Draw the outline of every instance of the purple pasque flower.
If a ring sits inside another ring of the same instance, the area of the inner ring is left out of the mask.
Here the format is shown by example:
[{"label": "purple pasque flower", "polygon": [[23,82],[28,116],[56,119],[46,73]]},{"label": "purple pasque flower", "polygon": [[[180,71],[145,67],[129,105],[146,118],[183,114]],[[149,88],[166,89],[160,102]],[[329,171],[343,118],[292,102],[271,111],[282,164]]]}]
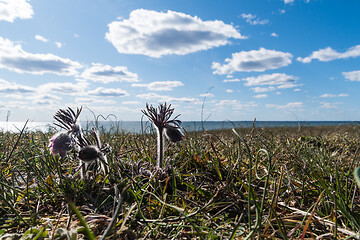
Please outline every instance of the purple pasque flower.
[{"label": "purple pasque flower", "polygon": [[55,113],[54,118],[57,121],[53,124],[67,131],[66,132],[56,133],[50,140],[49,148],[52,154],[58,154],[62,157],[65,157],[67,152],[74,148],[76,144],[76,139],[82,134],[80,125],[78,121],[79,116],[83,108],[76,108],[76,112],[69,107],[68,109],[60,109]]},{"label": "purple pasque flower", "polygon": [[171,118],[175,108],[171,108],[171,104],[169,105],[165,104],[159,104],[158,108],[154,108],[152,105],[146,104],[146,109],[142,110],[143,114],[148,117],[149,120],[153,123],[157,130],[157,167],[162,169],[164,158],[164,134],[170,141],[175,142],[182,140],[183,135],[180,128],[181,121],[177,119],[178,115],[173,118]]},{"label": "purple pasque flower", "polygon": [[72,138],[69,133],[65,132],[61,132],[63,133],[58,133],[53,136],[50,140],[49,146],[48,147],[50,148],[50,152],[54,155],[59,154],[61,157],[65,157],[68,151],[69,151],[74,148],[74,143]]}]

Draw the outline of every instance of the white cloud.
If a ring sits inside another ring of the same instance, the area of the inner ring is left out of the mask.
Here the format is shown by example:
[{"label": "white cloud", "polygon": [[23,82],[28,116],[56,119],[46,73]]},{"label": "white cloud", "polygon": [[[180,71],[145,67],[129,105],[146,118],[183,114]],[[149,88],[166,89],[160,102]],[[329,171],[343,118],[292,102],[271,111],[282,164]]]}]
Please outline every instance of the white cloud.
[{"label": "white cloud", "polygon": [[[296,84],[295,84],[298,79],[298,77],[284,74],[285,73],[275,73],[271,74],[266,74],[260,75],[256,77],[248,77],[241,80],[246,81],[245,86],[251,86],[270,85],[274,85],[278,87],[276,88],[291,88],[297,86]],[[262,89],[256,89],[259,90],[264,90]],[[273,89],[271,87],[271,90],[275,90]]]},{"label": "white cloud", "polygon": [[46,94],[41,93],[43,94],[37,94],[32,96],[31,98],[34,99],[52,100],[61,100],[62,98],[58,96],[59,95],[44,93]]},{"label": "white cloud", "polygon": [[88,86],[87,82],[79,81],[77,83],[65,82],[60,82],[62,83],[56,82],[43,84],[38,87],[39,91],[42,92],[50,93],[65,94],[71,94],[69,95],[76,94],[83,94]]},{"label": "white cloud", "polygon": [[277,39],[278,35],[278,34],[274,32],[272,33],[271,34],[272,37],[276,37]]},{"label": "white cloud", "polygon": [[359,71],[343,72],[342,73],[345,78],[350,80],[351,81],[360,81],[360,69]]},{"label": "white cloud", "polygon": [[259,20],[261,19],[256,19],[252,21],[250,21],[250,24],[255,25],[259,25],[257,24],[264,25],[266,24],[270,22],[269,21],[268,19]]},{"label": "white cloud", "polygon": [[49,105],[57,105],[59,104],[59,100],[61,100],[61,97],[58,96],[53,94],[37,94],[30,97],[31,100],[32,98],[32,103],[36,105],[40,105],[44,106]]},{"label": "white cloud", "polygon": [[327,109],[333,109],[338,107],[337,105],[338,103],[321,102],[319,103],[321,104],[320,108]]},{"label": "white cloud", "polygon": [[233,82],[239,82],[242,80],[238,79],[224,79],[223,81],[224,83]]},{"label": "white cloud", "polygon": [[229,43],[229,38],[241,39],[245,39],[233,26],[218,20],[212,21],[203,21],[199,18],[175,11],[159,12],[142,9],[138,9],[131,12],[128,19],[120,19],[108,24],[109,30],[104,37],[112,43],[119,53],[134,54],[140,54],[158,58],[164,55],[175,54],[182,55],[225,45]]},{"label": "white cloud", "polygon": [[59,105],[59,100],[64,99],[61,95],[66,95],[75,96],[75,103],[94,104],[115,104],[116,101],[108,98],[129,96],[129,93],[127,91],[117,88],[107,88],[99,87],[95,89],[89,91],[89,84],[83,80],[79,80],[75,83],[71,82],[51,82],[40,85],[35,87],[31,87],[14,83],[12,83],[2,79],[0,79],[0,94],[6,94],[7,98],[13,98],[12,96],[20,95],[23,97],[20,99],[26,99],[32,101],[33,104],[42,105]]},{"label": "white cloud", "polygon": [[57,101],[44,99],[44,100],[39,99],[37,100],[32,100],[30,105],[29,100],[23,101],[14,101],[8,102],[6,106],[10,109],[16,109],[22,111],[22,110],[27,111],[34,111],[39,114],[40,113],[41,115],[41,111],[45,111],[49,112],[49,111],[53,112],[54,111],[58,108],[59,104]]},{"label": "white cloud", "polygon": [[285,5],[286,4],[293,3],[295,1],[293,0],[284,0]]},{"label": "white cloud", "polygon": [[52,106],[57,105],[60,103],[57,101],[51,100],[41,99],[37,99],[38,100],[34,100],[32,103],[35,105],[40,106],[38,105],[43,106]]},{"label": "white cloud", "polygon": [[44,37],[40,35],[35,35],[35,39],[46,43],[47,42],[49,42],[47,41],[49,40]]},{"label": "white cloud", "polygon": [[210,93],[206,93],[204,94],[200,94],[201,97],[214,97],[214,94]]},{"label": "white cloud", "polygon": [[138,101],[137,101],[122,101],[122,104],[129,105],[137,105],[142,103]]},{"label": "white cloud", "polygon": [[59,48],[63,47],[62,46],[62,43],[60,42],[55,42],[55,45]]},{"label": "white cloud", "polygon": [[269,96],[266,94],[257,94],[259,95],[255,95],[254,98],[258,98],[258,99],[262,98],[266,98]]},{"label": "white cloud", "polygon": [[268,87],[255,87],[251,89],[256,93],[262,93],[267,92],[274,91],[276,88],[272,86]]},{"label": "white cloud", "polygon": [[[109,113],[116,114],[114,113],[119,114],[122,120],[134,120],[130,117],[134,115],[129,113],[134,113],[139,115],[141,112],[141,108],[128,107],[120,106],[113,105],[105,106],[102,104],[98,105],[91,105],[91,110],[97,113],[98,114],[102,114],[103,116],[107,116]],[[128,114],[124,114],[124,113],[128,113]]]},{"label": "white cloud", "polygon": [[255,16],[257,15],[247,14],[244,13],[242,14],[241,15],[242,18],[247,20],[248,23],[248,20],[251,20],[257,17]]},{"label": "white cloud", "polygon": [[241,17],[244,19],[246,19],[246,23],[247,22],[252,25],[259,25],[257,24],[263,25],[269,23],[269,20],[267,19],[260,20],[259,18],[256,18],[256,15],[248,14],[243,14],[245,13],[241,14]]},{"label": "white cloud", "polygon": [[280,89],[285,89],[297,87],[300,85],[293,83],[289,82],[278,86],[277,88]]},{"label": "white cloud", "polygon": [[329,98],[336,97],[336,95],[332,94],[323,94],[319,97],[322,98]]},{"label": "white cloud", "polygon": [[8,99],[27,99],[32,101],[32,103],[45,105],[45,103],[50,104],[55,104],[61,99],[60,95],[76,95],[74,96],[87,95],[86,90],[88,83],[79,81],[77,83],[65,82],[52,82],[39,85],[33,87],[10,82],[2,79],[0,79],[0,94],[7,94],[6,97]]},{"label": "white cloud", "polygon": [[121,66],[113,67],[109,65],[105,65],[98,63],[92,63],[92,67],[85,69],[81,75],[82,78],[91,80],[97,82],[105,83],[116,82],[138,82],[138,75],[129,71],[128,71],[127,67],[123,66]]},{"label": "white cloud", "polygon": [[350,95],[348,94],[336,94],[338,95],[332,94],[323,94],[319,97],[322,98],[327,98],[342,97],[346,97]]},{"label": "white cloud", "polygon": [[89,98],[85,97],[78,97],[80,98],[75,98],[75,102],[78,104],[84,105],[95,104],[115,104],[118,103],[114,100],[109,99],[105,99],[90,97]]},{"label": "white cloud", "polygon": [[36,92],[36,89],[34,88],[23,85],[18,84],[9,82],[5,80],[1,79],[0,80],[0,93],[5,94],[19,94],[32,93]]},{"label": "white cloud", "polygon": [[137,84],[132,84],[133,87],[145,87],[149,90],[156,91],[169,91],[173,90],[173,88],[185,85],[182,82],[178,81],[156,81],[147,84],[135,83]]},{"label": "white cloud", "polygon": [[225,59],[226,64],[222,64],[215,62],[212,63],[212,69],[214,69],[214,74],[230,74],[236,71],[241,72],[249,72],[253,71],[260,72],[271,69],[275,69],[286,66],[291,64],[292,54],[279,51],[272,50],[268,50],[264,48],[260,48],[259,50],[243,51],[232,54],[232,58]]},{"label": "white cloud", "polygon": [[0,37],[0,68],[4,68],[15,72],[22,73],[38,74],[51,73],[59,75],[69,76],[77,74],[77,69],[83,67],[80,63],[51,54],[35,54],[26,52],[22,49],[21,45],[16,45],[11,41],[7,39]]},{"label": "white cloud", "polygon": [[253,102],[245,103],[240,102],[239,100],[234,99],[232,100],[221,100],[217,103],[215,105],[223,107],[226,106],[230,106],[235,110],[241,110],[247,108],[252,108],[258,106],[257,104]]},{"label": "white cloud", "polygon": [[320,61],[326,62],[338,59],[343,59],[353,57],[359,57],[360,55],[360,45],[356,45],[356,46],[350,48],[346,51],[342,53],[340,53],[334,50],[330,47],[329,47],[315,51],[309,56],[304,58],[298,57],[297,60],[304,63],[310,63],[313,59],[317,59]]},{"label": "white cloud", "polygon": [[221,100],[215,105],[220,106],[224,106],[228,105],[232,106],[242,103],[238,100],[234,100],[236,99],[232,100]]},{"label": "white cloud", "polygon": [[274,108],[278,110],[289,110],[287,111],[299,110],[304,107],[302,102],[291,102],[285,105],[270,104],[266,104],[266,107],[269,108]]},{"label": "white cloud", "polygon": [[163,102],[180,103],[193,103],[197,104],[202,103],[196,98],[188,98],[184,97],[180,98],[170,96],[155,94],[157,93],[149,93],[145,94],[140,94],[135,97],[137,97],[143,99],[150,100],[154,100],[159,102]]},{"label": "white cloud", "polygon": [[226,89],[226,92],[229,93],[233,93],[235,91],[231,89]]},{"label": "white cloud", "polygon": [[[6,94],[5,97],[7,99],[22,99],[26,98],[24,94],[20,94],[15,92],[11,94]],[[0,105],[1,107],[1,103]]]},{"label": "white cloud", "polygon": [[129,96],[128,92],[124,90],[117,88],[107,88],[99,87],[94,90],[90,91],[87,92],[89,96],[107,97],[120,97]]},{"label": "white cloud", "polygon": [[34,13],[32,7],[28,2],[30,1],[28,0],[1,0],[0,3],[0,21],[2,20],[10,22],[13,22],[15,18],[26,19],[32,18],[32,17]]}]

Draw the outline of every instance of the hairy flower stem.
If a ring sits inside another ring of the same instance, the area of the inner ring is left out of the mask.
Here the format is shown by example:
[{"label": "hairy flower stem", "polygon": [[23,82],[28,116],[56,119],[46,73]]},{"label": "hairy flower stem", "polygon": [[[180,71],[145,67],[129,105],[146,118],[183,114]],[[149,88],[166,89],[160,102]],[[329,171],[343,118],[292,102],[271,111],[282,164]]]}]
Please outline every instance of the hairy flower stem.
[{"label": "hairy flower stem", "polygon": [[[100,162],[101,168],[104,174],[107,175],[109,172],[108,161],[106,155],[103,155],[103,153],[100,157]],[[97,145],[98,148],[101,149],[103,147],[100,139],[98,131],[94,129],[92,133],[96,141]]]},{"label": "hairy flower stem", "polygon": [[165,102],[164,104],[159,104],[158,108],[155,108],[151,105],[146,104],[146,109],[142,110],[143,114],[148,117],[148,118],[154,125],[157,131],[157,167],[161,169],[163,167],[164,157],[164,135],[169,138],[169,140],[173,142],[180,141],[183,136],[179,128],[181,121],[176,119],[179,115],[171,119],[174,109],[169,105],[167,106]]},{"label": "hairy flower stem", "polygon": [[161,168],[163,167],[164,155],[164,134],[163,136],[164,129],[163,127],[159,127],[158,129],[157,127],[157,167]]}]

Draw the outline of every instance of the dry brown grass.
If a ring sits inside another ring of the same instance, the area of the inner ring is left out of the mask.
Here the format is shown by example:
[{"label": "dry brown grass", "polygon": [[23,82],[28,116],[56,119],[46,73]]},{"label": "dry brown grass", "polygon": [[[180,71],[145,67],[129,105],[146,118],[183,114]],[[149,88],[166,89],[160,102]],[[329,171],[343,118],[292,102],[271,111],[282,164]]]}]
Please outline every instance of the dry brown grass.
[{"label": "dry brown grass", "polygon": [[[21,235],[31,227],[35,227],[34,236],[44,229],[43,237],[50,238],[60,229],[68,234],[72,229],[77,238],[86,233],[83,224],[79,222],[80,216],[73,215],[69,221],[68,203],[73,201],[95,236],[101,237],[113,219],[114,227],[108,234],[113,239],[222,239],[265,238],[284,239],[307,238],[329,239],[350,237],[360,230],[360,197],[352,174],[359,161],[358,153],[360,132],[358,126],[329,126],[324,127],[236,129],[238,136],[231,130],[199,132],[188,133],[180,144],[169,144],[165,152],[169,166],[168,177],[162,180],[141,174],[140,168],[152,169],[156,159],[156,135],[134,135],[119,133],[112,134],[102,133],[101,138],[104,143],[109,143],[113,150],[109,156],[111,172],[107,175],[95,174],[83,182],[76,173],[77,161],[70,155],[65,159],[51,156],[46,146],[50,134],[24,133],[15,149],[14,147],[19,135],[0,133],[0,159],[1,165],[0,186],[1,190],[0,227],[8,234],[17,232]],[[120,206],[118,214],[114,215],[116,207]],[[70,228],[66,230],[68,220]]]}]

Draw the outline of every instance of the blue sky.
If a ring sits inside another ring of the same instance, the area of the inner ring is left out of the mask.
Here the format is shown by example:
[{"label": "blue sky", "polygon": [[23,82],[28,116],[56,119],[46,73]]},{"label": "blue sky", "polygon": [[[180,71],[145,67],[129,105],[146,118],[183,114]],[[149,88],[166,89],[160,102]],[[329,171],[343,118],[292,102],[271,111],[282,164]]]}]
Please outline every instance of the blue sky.
[{"label": "blue sky", "polygon": [[97,114],[115,114],[118,120],[140,120],[145,104],[171,103],[183,120],[201,120],[202,106],[204,118],[215,121],[230,120],[309,120],[360,120],[360,18],[358,13],[360,1],[310,0],[182,0],[176,1],[154,0],[0,0],[0,121],[4,121],[9,112],[11,121],[50,121],[56,110],[60,108],[84,106],[85,118],[92,119],[90,110]]}]

